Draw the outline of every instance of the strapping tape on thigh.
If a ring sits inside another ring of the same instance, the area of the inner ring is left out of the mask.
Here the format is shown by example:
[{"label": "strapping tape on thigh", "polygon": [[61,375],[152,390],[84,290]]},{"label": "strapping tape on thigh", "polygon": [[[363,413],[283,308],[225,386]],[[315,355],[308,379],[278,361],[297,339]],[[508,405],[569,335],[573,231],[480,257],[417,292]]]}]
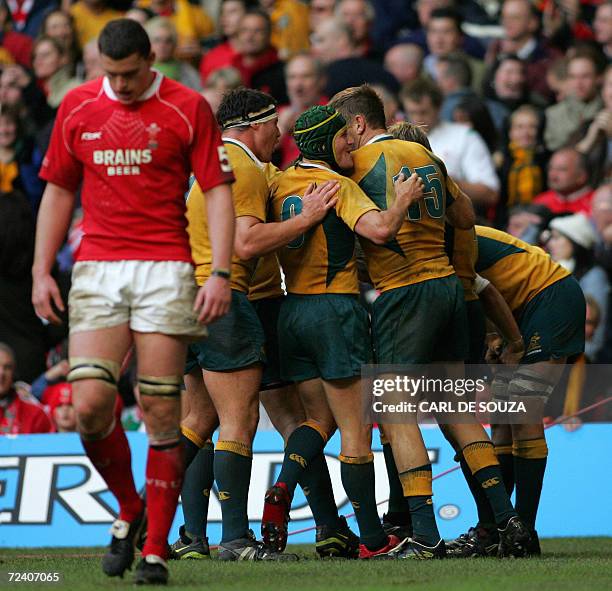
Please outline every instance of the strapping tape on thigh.
[{"label": "strapping tape on thigh", "polygon": [[160,376],[138,375],[138,387],[141,395],[154,396],[172,398],[180,396],[182,380],[182,376]]},{"label": "strapping tape on thigh", "polygon": [[70,357],[70,370],[67,377],[68,382],[73,382],[90,379],[95,380],[99,380],[105,383],[110,387],[116,387],[120,371],[120,364],[111,360],[93,357]]},{"label": "strapping tape on thigh", "polygon": [[554,385],[538,373],[527,368],[521,368],[515,372],[508,386],[508,397],[538,397],[546,400],[554,390]]}]

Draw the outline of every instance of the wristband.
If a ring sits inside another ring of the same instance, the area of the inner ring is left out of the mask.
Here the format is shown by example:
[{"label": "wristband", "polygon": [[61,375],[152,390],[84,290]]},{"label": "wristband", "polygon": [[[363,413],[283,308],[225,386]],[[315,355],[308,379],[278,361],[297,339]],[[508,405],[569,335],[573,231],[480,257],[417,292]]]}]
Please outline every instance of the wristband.
[{"label": "wristband", "polygon": [[229,280],[231,276],[231,273],[229,269],[220,268],[216,268],[211,271],[211,276],[215,276],[220,277],[224,279]]}]

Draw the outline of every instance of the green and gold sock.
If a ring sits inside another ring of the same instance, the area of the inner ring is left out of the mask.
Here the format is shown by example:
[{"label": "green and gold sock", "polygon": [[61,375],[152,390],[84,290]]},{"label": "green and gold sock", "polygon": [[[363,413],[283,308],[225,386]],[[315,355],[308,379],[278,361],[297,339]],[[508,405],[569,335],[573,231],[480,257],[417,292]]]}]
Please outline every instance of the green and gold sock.
[{"label": "green and gold sock", "polygon": [[409,522],[409,508],[404,495],[402,486],[390,444],[386,441],[383,445],[383,451],[389,484],[389,496],[387,516],[389,517],[392,523],[399,525],[407,525]]},{"label": "green and gold sock", "polygon": [[516,509],[520,517],[529,528],[534,530],[547,460],[548,450],[545,438],[536,439],[515,441],[513,445],[514,469],[516,484]]},{"label": "green and gold sock", "polygon": [[317,526],[326,525],[334,528],[338,523],[338,511],[333,492],[333,489],[328,467],[324,454],[322,453],[313,458],[307,467],[302,473],[299,483],[303,490]]},{"label": "green and gold sock", "polygon": [[292,497],[296,487],[304,471],[312,460],[316,457],[321,454],[327,441],[326,434],[321,431],[317,424],[311,421],[307,421],[294,430],[287,440],[283,463],[277,481],[285,484]]},{"label": "green and gold sock", "polygon": [[513,448],[512,444],[506,444],[504,445],[495,445],[495,453],[501,469],[503,480],[508,496],[511,496],[514,490],[515,486],[514,460],[513,453]]},{"label": "green and gold sock", "polygon": [[462,454],[458,454],[461,469],[465,479],[471,492],[476,505],[478,516],[478,524],[489,529],[495,527],[495,518],[488,499],[480,483],[474,476]]},{"label": "green and gold sock", "polygon": [[181,432],[180,439],[183,451],[183,455],[185,466],[186,470],[205,443],[204,439],[202,438],[196,433],[187,427],[181,426]]},{"label": "green and gold sock", "polygon": [[375,495],[375,479],[373,454],[371,453],[366,456],[360,457],[351,457],[340,454],[342,483],[355,512],[360,534],[360,541],[371,551],[377,550],[385,546],[387,542],[387,536],[383,530],[377,510]]},{"label": "green and gold sock", "polygon": [[440,541],[440,535],[437,526],[433,509],[432,493],[432,471],[430,463],[399,474],[404,494],[407,500],[410,510],[414,539],[428,546],[434,546]]},{"label": "green and gold sock", "polygon": [[512,504],[505,488],[500,467],[494,451],[494,445],[489,441],[481,441],[469,444],[463,448],[462,453],[464,459],[474,477],[478,482],[488,501],[496,524],[503,527],[509,519],[517,514]]},{"label": "green and gold sock", "polygon": [[185,529],[188,537],[206,537],[208,507],[210,495],[214,480],[214,445],[209,439],[199,451],[186,471],[181,492],[182,505]]},{"label": "green and gold sock", "polygon": [[222,514],[222,543],[247,536],[249,528],[247,506],[252,464],[252,452],[250,447],[240,442],[218,440],[214,455],[214,472]]}]

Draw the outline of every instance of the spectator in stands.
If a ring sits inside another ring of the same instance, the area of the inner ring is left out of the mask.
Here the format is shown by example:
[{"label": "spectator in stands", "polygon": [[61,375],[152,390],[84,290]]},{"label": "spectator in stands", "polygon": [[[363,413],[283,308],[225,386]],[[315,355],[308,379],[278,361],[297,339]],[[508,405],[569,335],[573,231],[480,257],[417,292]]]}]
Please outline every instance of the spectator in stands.
[{"label": "spectator in stands", "polygon": [[9,193],[15,190],[22,191],[28,199],[34,216],[36,215],[44,187],[38,176],[39,169],[42,162],[42,154],[35,145],[33,139],[25,134],[22,127],[19,108],[15,106],[7,106],[0,109],[0,193]]},{"label": "spectator in stands", "polygon": [[501,183],[501,198],[496,210],[495,225],[500,228],[504,227],[507,219],[507,210],[518,205],[530,204],[536,196],[543,192],[546,186],[546,173],[549,154],[544,147],[542,139],[543,119],[541,113],[534,107],[530,105],[523,105],[514,111],[510,117],[509,136],[508,142],[503,145],[497,157],[498,163],[498,172]]},{"label": "spectator in stands", "polygon": [[612,151],[610,144],[612,137],[612,66],[608,66],[604,75],[601,96],[603,104],[603,109],[599,111],[593,120],[585,122],[571,139],[570,143],[574,144],[577,150],[586,156],[591,174],[592,185],[596,186],[609,176],[612,163]]},{"label": "spectator in stands", "polygon": [[68,91],[79,85],[80,81],[71,76],[71,67],[67,50],[59,41],[50,37],[40,37],[35,43],[32,56],[34,74],[38,84],[45,94],[50,107],[56,109]]},{"label": "spectator in stands", "polygon": [[237,69],[230,67],[215,69],[208,77],[204,88],[201,93],[208,102],[215,114],[222,100],[224,94],[230,90],[237,88],[242,85],[242,80],[240,72]]},{"label": "spectator in stands", "polygon": [[189,0],[141,0],[137,5],[149,8],[155,15],[169,18],[175,27],[178,36],[176,57],[183,60],[192,61],[199,61],[202,55],[201,40],[214,33],[214,22],[201,6],[190,3]]},{"label": "spectator in stands", "polygon": [[0,63],[9,64],[15,62],[25,67],[29,67],[31,62],[32,40],[30,36],[13,30],[10,10],[8,6],[7,0],[0,0]]},{"label": "spectator in stands", "polygon": [[384,85],[376,84],[371,85],[380,98],[383,104],[385,116],[386,125],[390,126],[405,120],[405,115],[401,109],[398,99],[396,94],[392,92],[386,87]]},{"label": "spectator in stands", "polygon": [[[427,50],[428,43],[426,37],[426,32],[429,26],[433,11],[439,9],[455,9],[457,3],[453,0],[416,0],[415,4],[417,11],[419,26],[408,34],[400,36],[399,41],[416,44]],[[461,42],[461,50],[467,54],[478,59],[482,59],[484,55],[484,48],[480,41],[469,35],[463,34]]]},{"label": "spectator in stands", "polygon": [[508,221],[506,231],[513,236],[533,245],[541,246],[541,241],[552,215],[549,210],[543,206],[530,203],[532,204],[520,205],[515,206],[509,210]]},{"label": "spectator in stands", "polygon": [[280,166],[283,170],[299,156],[299,151],[291,133],[297,117],[310,107],[319,104],[325,104],[328,98],[323,94],[325,83],[325,77],[322,64],[315,58],[308,54],[304,53],[295,56],[287,62],[285,69],[285,77],[289,104],[279,108],[278,126],[281,133],[279,142],[280,156]]},{"label": "spectator in stands", "polygon": [[46,14],[40,30],[40,35],[53,38],[60,42],[66,50],[70,62],[74,65],[80,60],[80,49],[78,44],[75,26],[73,17],[68,13],[61,10],[54,10]]},{"label": "spectator in stands", "polygon": [[[436,81],[438,75],[437,62],[440,57],[452,54],[462,54],[463,33],[461,27],[461,18],[458,12],[453,9],[443,8],[432,11],[426,31],[427,46],[429,53],[424,60],[424,70]],[[470,66],[472,86],[476,92],[480,92],[485,68],[484,63],[479,59],[464,54]]]},{"label": "spectator in stands", "polygon": [[98,45],[98,39],[93,39],[87,43],[83,49],[82,59],[83,67],[83,76],[85,81],[89,81],[104,75],[105,73],[102,67]]},{"label": "spectator in stands", "polygon": [[398,43],[386,51],[384,58],[384,66],[386,70],[392,74],[400,85],[410,82],[421,76],[423,63],[424,53],[423,49],[418,45],[411,43]]},{"label": "spectator in stands", "polygon": [[285,60],[295,54],[309,49],[309,37],[310,33],[309,22],[309,10],[307,6],[298,0],[260,0],[260,3],[270,16],[272,29],[271,38],[271,44],[277,51],[280,59]]},{"label": "spectator in stands", "polygon": [[333,17],[335,8],[336,0],[311,0],[310,3],[309,19],[310,31],[313,32],[318,28],[319,24],[323,21]]},{"label": "spectator in stands", "polygon": [[509,115],[518,107],[528,103],[543,109],[546,105],[545,99],[536,93],[531,92],[527,84],[526,69],[525,63],[515,54],[500,54],[495,62],[486,73],[483,83],[483,91],[488,109],[499,132],[505,132]]},{"label": "spectator in stands", "polygon": [[561,102],[567,95],[567,57],[559,57],[552,62],[546,74],[548,87],[549,87],[553,97],[553,102]]},{"label": "spectator in stands", "polygon": [[394,92],[398,91],[398,84],[394,77],[376,62],[359,56],[355,46],[350,27],[337,17],[321,22],[311,39],[313,55],[325,64],[327,80],[325,94],[330,97],[342,90],[349,87],[358,86],[366,82],[374,84],[382,84]]},{"label": "spectator in stands", "polygon": [[549,161],[547,177],[549,190],[537,195],[534,199],[534,203],[544,205],[555,215],[583,212],[589,215],[591,211],[591,203],[593,195],[593,189],[589,183],[589,174],[584,156],[573,148],[569,147],[555,151]]},{"label": "spectator in stands", "polygon": [[276,98],[279,103],[286,102],[286,92],[284,82],[283,64],[279,61],[277,51],[271,44],[271,23],[269,15],[260,8],[252,8],[241,19],[238,30],[237,45],[239,54],[235,66],[241,73],[245,86],[259,89],[270,94]]},{"label": "spectator in stands", "polygon": [[499,197],[499,180],[496,174],[491,155],[485,143],[479,135],[468,126],[462,124],[440,121],[440,110],[442,103],[442,93],[434,82],[421,78],[403,87],[400,97],[407,117],[413,123],[426,126],[428,137],[434,151],[444,162],[448,172],[462,189],[473,201],[475,205],[486,207],[494,206]]},{"label": "spectator in stands", "polygon": [[542,97],[550,98],[550,92],[546,79],[546,73],[551,63],[560,53],[547,47],[539,37],[540,15],[535,6],[530,0],[505,0],[502,7],[501,22],[503,29],[503,38],[490,44],[487,51],[487,61],[492,64],[500,53],[511,53],[515,54],[526,63],[528,87],[533,91],[539,93]]},{"label": "spectator in stands", "polygon": [[597,7],[595,17],[593,21],[593,28],[595,39],[600,45],[604,53],[608,60],[612,59],[612,0],[606,0]]},{"label": "spectator in stands", "polygon": [[578,281],[585,295],[593,298],[597,303],[602,320],[591,341],[587,343],[585,351],[587,357],[594,359],[604,343],[610,286],[607,274],[603,268],[595,264],[593,250],[597,237],[595,230],[586,215],[578,213],[573,215],[554,218],[549,225],[551,235],[547,242],[546,247],[552,258],[570,271]]},{"label": "spectator in stands", "polygon": [[82,48],[91,40],[98,37],[101,31],[108,22],[121,17],[123,13],[110,7],[108,0],[79,0],[70,7],[70,12],[73,18],[79,45]]},{"label": "spectator in stands", "polygon": [[566,144],[572,135],[584,121],[594,118],[601,109],[603,105],[599,92],[601,77],[598,61],[593,53],[585,50],[574,55],[568,62],[567,96],[563,101],[550,107],[546,111],[546,118],[545,141],[549,150],[556,150]]},{"label": "spectator in stands", "polygon": [[439,57],[437,63],[437,83],[444,96],[444,101],[441,108],[440,116],[442,120],[449,121],[453,121],[453,114],[457,105],[465,98],[477,100],[478,96],[471,87],[472,77],[472,71],[469,63],[467,59],[463,54],[457,53],[452,53],[447,55]]},{"label": "spectator in stands", "polygon": [[41,31],[43,19],[51,12],[58,8],[59,2],[55,0],[21,0],[19,1],[13,1],[9,3],[9,7],[14,30],[20,33],[24,33],[34,39]]},{"label": "spectator in stands", "polygon": [[[31,394],[37,399],[42,401],[44,395],[49,389],[49,387],[64,381],[65,383],[70,367],[68,359],[64,357],[64,358],[54,364],[42,374],[35,379],[31,385]],[[52,355],[47,356],[52,358]]]},{"label": "spectator in stands", "polygon": [[48,105],[45,94],[38,86],[34,78],[20,65],[5,66],[0,75],[0,107],[12,106],[18,109],[24,129],[25,135],[34,135],[54,118],[54,110]]},{"label": "spectator in stands", "polygon": [[224,67],[236,67],[239,56],[238,47],[238,33],[240,22],[246,13],[248,4],[247,0],[222,0],[219,11],[219,25],[221,34],[223,41],[206,53],[203,57],[200,63],[200,76],[202,85],[205,86],[208,76],[215,70]]},{"label": "spectator in stands", "polygon": [[154,17],[145,24],[145,28],[151,41],[151,48],[155,55],[155,60],[154,67],[170,79],[175,80],[196,91],[200,91],[201,87],[198,72],[195,68],[185,61],[176,59],[175,54],[177,47],[177,33],[171,21],[164,17]]},{"label": "spectator in stands", "polygon": [[49,409],[49,414],[54,425],[54,431],[60,433],[71,432],[75,432],[77,428],[76,413],[73,406],[72,397],[72,387],[70,383],[64,381],[51,386],[47,389],[44,396],[44,401]]},{"label": "spectator in stands", "polygon": [[598,188],[593,195],[592,206],[592,218],[598,235],[598,239],[595,248],[596,261],[610,273],[612,272],[612,184],[605,184]]},{"label": "spectator in stands", "polygon": [[41,406],[29,399],[27,400],[18,394],[14,386],[14,377],[16,366],[16,358],[12,349],[5,342],[0,342],[0,435],[30,434],[51,432],[53,428],[51,422]]},{"label": "spectator in stands", "polygon": [[374,9],[368,0],[337,0],[335,12],[336,16],[346,23],[351,29],[357,55],[364,57],[372,57],[375,52],[370,36],[370,29],[375,16]]},{"label": "spectator in stands", "polygon": [[452,114],[452,121],[466,125],[478,133],[478,134],[485,143],[489,152],[492,154],[498,149],[498,134],[484,101],[475,95],[462,97],[455,107]]}]

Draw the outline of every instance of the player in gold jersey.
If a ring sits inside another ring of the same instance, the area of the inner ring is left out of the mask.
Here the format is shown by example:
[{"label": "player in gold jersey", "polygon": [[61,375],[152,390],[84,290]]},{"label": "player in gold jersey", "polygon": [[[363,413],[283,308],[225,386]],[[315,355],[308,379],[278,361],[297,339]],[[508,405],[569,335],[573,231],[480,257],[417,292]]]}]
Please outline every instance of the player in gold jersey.
[{"label": "player in gold jersey", "polygon": [[[453,431],[472,429],[472,443],[486,443],[490,453],[489,437],[479,428],[441,425],[444,434],[454,448],[463,473],[477,506],[479,519],[478,524],[466,534],[446,543],[447,555],[455,557],[465,557],[497,555],[499,545],[499,537],[497,529],[498,518],[488,497],[505,497],[500,481],[498,490],[491,486],[481,487],[482,477],[474,474],[454,436]],[[478,277],[475,269],[478,253],[478,245],[474,227],[468,230],[456,228],[447,223],[445,227],[447,253],[462,285],[467,317],[467,328],[469,335],[468,364],[482,364],[485,335],[485,317],[477,291],[483,288],[483,279]],[[504,353],[504,358],[517,360],[521,357],[522,341],[519,330],[505,301],[493,286],[489,284],[486,311],[489,317],[506,337],[508,345]],[[420,126],[407,122],[394,124],[389,130],[396,138],[416,142],[431,150],[428,138]],[[389,480],[393,481],[394,463],[388,462]],[[489,483],[491,476],[500,479],[495,467],[495,474],[486,474],[485,481]],[[502,499],[502,505],[508,506],[509,500]]]},{"label": "player in gold jersey", "polygon": [[[359,302],[354,247],[354,231],[382,244],[394,236],[411,204],[422,192],[416,177],[395,184],[397,195],[394,206],[383,212],[351,180],[340,176],[338,169],[352,165],[346,142],[345,124],[340,115],[331,108],[318,106],[305,111],[297,120],[294,133],[301,155],[298,162],[276,178],[273,184],[272,212],[275,220],[289,219],[301,211],[303,193],[311,182],[321,183],[336,178],[340,183],[337,203],[321,223],[280,250],[278,254],[285,276],[288,295],[283,303],[279,320],[282,377],[296,383],[307,408],[328,408],[341,433],[341,470],[343,485],[355,509],[360,531],[360,558],[368,558],[397,553],[405,541],[385,534],[378,519],[374,494],[373,458],[370,447],[371,425],[362,424],[359,386],[361,366],[369,361],[370,351],[367,313]],[[323,448],[326,439],[322,434],[317,438],[313,431],[299,441],[289,441],[280,475],[276,484],[267,494],[263,526],[277,539],[283,536],[286,526],[285,516],[288,510],[301,460],[307,462]],[[308,386],[320,378],[324,383],[325,399],[315,396]]]},{"label": "player in gold jersey", "polygon": [[[463,291],[445,251],[445,220],[459,229],[469,230],[473,225],[474,217],[471,203],[447,174],[443,162],[420,144],[395,139],[386,131],[383,105],[373,89],[366,85],[341,91],[331,102],[346,118],[354,165],[351,177],[384,209],[390,202],[387,190],[396,174],[415,171],[423,178],[425,185],[424,199],[411,209],[394,241],[381,246],[362,240],[367,266],[375,285],[381,294],[373,306],[373,331],[376,361],[385,364],[424,364],[439,361],[463,363],[467,355],[467,325]],[[410,544],[400,555],[406,558],[442,558],[446,556],[445,545],[438,532],[432,506],[432,479],[431,468],[414,413],[405,424],[384,423],[384,433],[389,439],[411,515],[414,534]],[[455,448],[462,451],[474,475],[481,484],[495,482],[495,486],[486,488],[502,531],[520,529],[520,537],[528,537],[501,483],[501,475],[491,442],[474,417],[467,415],[465,423],[444,425],[444,431]],[[522,551],[520,543],[508,539],[515,554]]]},{"label": "player in gold jersey", "polygon": [[[265,359],[265,335],[259,319],[247,296],[257,261],[243,249],[243,233],[237,230],[231,269],[213,271],[205,209],[198,203],[199,187],[196,182],[191,188],[187,202],[188,227],[198,283],[204,282],[211,273],[221,274],[229,280],[232,288],[232,305],[229,313],[218,321],[210,325],[208,338],[189,347],[185,381],[189,411],[182,421],[182,430],[189,461],[205,444],[214,429],[214,420],[218,416],[220,431],[213,461],[223,519],[223,531],[219,555],[220,560],[270,559],[272,555],[251,537],[248,525],[247,502],[252,456],[251,446],[258,420],[259,391]],[[242,89],[226,96],[216,115],[224,130],[224,148],[237,173],[232,192],[237,223],[245,217],[265,222],[268,195],[268,184],[261,160],[269,160],[279,135],[276,122],[277,114],[273,99],[266,94]],[[326,213],[330,197],[323,188],[308,203],[301,215],[287,223],[279,225],[290,239],[319,221]]]},{"label": "player in gold jersey", "polygon": [[[585,300],[579,285],[567,270],[554,261],[541,249],[523,242],[504,232],[477,225],[478,257],[475,270],[499,291],[512,311],[519,326],[524,344],[524,354],[517,367],[507,367],[497,372],[492,387],[496,398],[529,401],[536,407],[535,420],[530,424],[496,425],[493,430],[493,438],[506,482],[516,486],[516,506],[518,513],[532,532],[532,541],[528,550],[530,554],[540,554],[535,524],[548,452],[541,419],[546,401],[558,382],[566,364],[584,350]],[[480,296],[488,299],[490,295],[486,287]]]}]

